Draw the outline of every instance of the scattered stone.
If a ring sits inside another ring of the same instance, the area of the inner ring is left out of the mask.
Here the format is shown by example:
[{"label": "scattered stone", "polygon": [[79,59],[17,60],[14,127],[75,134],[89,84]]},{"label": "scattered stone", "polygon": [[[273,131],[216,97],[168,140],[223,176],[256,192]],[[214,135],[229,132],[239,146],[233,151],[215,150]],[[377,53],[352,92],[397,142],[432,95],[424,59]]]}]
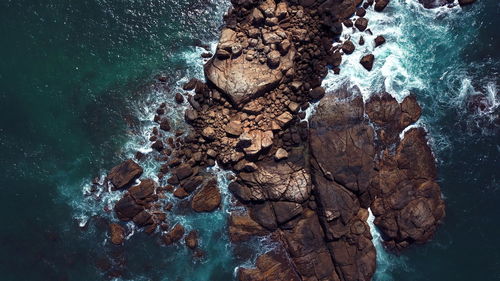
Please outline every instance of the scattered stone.
[{"label": "scattered stone", "polygon": [[358,30],[362,31],[366,30],[368,23],[368,19],[360,17],[361,18],[359,18],[355,21],[355,25]]},{"label": "scattered stone", "polygon": [[386,41],[384,37],[380,35],[378,36],[374,39],[375,45],[375,47],[377,47],[385,43]]},{"label": "scattered stone", "polygon": [[344,42],[342,46],[342,49],[345,54],[352,54],[354,52],[355,48],[354,44],[349,40],[348,40]]},{"label": "scattered stone", "polygon": [[374,55],[373,54],[369,54],[364,56],[363,56],[360,61],[361,64],[366,70],[371,71],[371,70],[373,66],[374,59]]},{"label": "scattered stone", "polygon": [[182,94],[178,93],[177,92],[175,96],[175,100],[178,104],[182,104],[184,102],[184,98]]},{"label": "scattered stone", "polygon": [[375,5],[374,7],[375,11],[379,12],[383,11],[388,4],[389,4],[390,0],[377,0],[375,1]]},{"label": "scattered stone", "polygon": [[225,132],[230,136],[234,137],[238,137],[243,133],[243,129],[242,125],[240,121],[232,121],[228,123],[228,124],[225,128]]},{"label": "scattered stone", "polygon": [[316,87],[310,91],[309,96],[314,100],[318,100],[322,99],[325,95],[325,89],[322,87]]}]

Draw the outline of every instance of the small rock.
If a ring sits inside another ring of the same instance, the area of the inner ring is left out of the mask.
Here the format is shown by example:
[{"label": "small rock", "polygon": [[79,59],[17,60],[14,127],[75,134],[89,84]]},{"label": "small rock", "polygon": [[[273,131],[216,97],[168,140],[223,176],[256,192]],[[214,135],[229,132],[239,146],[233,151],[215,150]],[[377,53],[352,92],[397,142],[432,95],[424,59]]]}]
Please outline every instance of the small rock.
[{"label": "small rock", "polygon": [[195,230],[191,230],[185,238],[185,242],[187,247],[191,249],[195,249],[198,245],[198,232]]},{"label": "small rock", "polygon": [[120,245],[124,242],[125,236],[125,229],[121,226],[120,225],[115,223],[111,223],[109,226],[111,239],[111,242],[116,245]]},{"label": "small rock", "polygon": [[356,15],[359,17],[364,17],[366,15],[366,11],[365,8],[361,7],[356,10]]},{"label": "small rock", "polygon": [[355,48],[354,44],[349,40],[348,40],[344,42],[342,46],[342,49],[345,54],[352,54],[354,52]]},{"label": "small rock", "polygon": [[313,89],[312,89],[309,93],[310,98],[314,100],[318,100],[324,97],[325,95],[325,89],[322,87],[317,87]]},{"label": "small rock", "polygon": [[207,127],[203,129],[202,134],[202,135],[206,140],[211,141],[215,139],[216,135],[215,130],[211,127]]},{"label": "small rock", "polygon": [[184,188],[180,187],[182,188],[178,188],[174,191],[173,195],[178,198],[181,199],[183,199],[189,196],[189,193],[186,192]]},{"label": "small rock", "polygon": [[175,100],[178,104],[182,104],[184,102],[184,98],[182,94],[178,93],[177,92],[175,96]]},{"label": "small rock", "polygon": [[375,11],[376,11],[380,12],[384,10],[387,5],[388,5],[390,1],[388,0],[377,0],[376,2],[375,0],[375,5],[374,7]]},{"label": "small rock", "polygon": [[355,21],[355,25],[357,29],[358,27],[358,30],[362,31],[366,30],[368,23],[368,19],[364,18],[359,18]]},{"label": "small rock", "polygon": [[282,160],[288,158],[288,153],[285,149],[281,148],[280,148],[276,151],[275,155],[275,159],[279,161],[280,160]]},{"label": "small rock", "polygon": [[373,54],[370,54],[363,56],[360,61],[361,65],[366,69],[370,72],[373,66],[374,59],[374,55]]},{"label": "small rock", "polygon": [[280,63],[281,54],[277,51],[271,51],[267,56],[267,61],[269,66],[273,68],[278,67]]},{"label": "small rock", "polygon": [[375,47],[377,47],[385,43],[386,41],[384,37],[380,35],[378,36],[374,39],[375,43]]},{"label": "small rock", "polygon": [[143,170],[137,163],[130,159],[128,159],[120,164],[111,169],[111,170],[107,176],[107,179],[109,179],[113,185],[115,189],[122,189],[130,184],[143,173]]},{"label": "small rock", "polygon": [[163,241],[164,241],[166,245],[170,245],[178,241],[184,236],[185,230],[183,226],[179,224],[176,224],[171,231],[164,235],[163,237]]},{"label": "small rock", "polygon": [[225,131],[229,136],[238,137],[243,133],[243,130],[242,125],[240,121],[232,121],[228,123],[229,124],[225,127]]}]

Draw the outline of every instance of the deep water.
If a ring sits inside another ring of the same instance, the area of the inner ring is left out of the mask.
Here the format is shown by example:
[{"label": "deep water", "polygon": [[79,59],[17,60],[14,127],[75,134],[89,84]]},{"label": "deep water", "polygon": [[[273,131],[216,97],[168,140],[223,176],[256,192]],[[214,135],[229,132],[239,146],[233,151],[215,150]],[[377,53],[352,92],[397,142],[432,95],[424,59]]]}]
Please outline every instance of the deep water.
[{"label": "deep water", "polygon": [[[202,77],[202,60],[198,57],[204,50],[196,46],[199,41],[210,44],[216,41],[223,14],[229,4],[224,0],[113,1],[109,0],[65,1],[4,0],[0,2],[0,196],[0,275],[2,280],[107,280],[120,272],[122,280],[231,280],[236,266],[250,261],[228,244],[225,223],[230,203],[226,193],[224,208],[212,214],[171,217],[172,223],[180,221],[190,229],[200,229],[201,245],[208,255],[206,261],[193,263],[191,253],[183,246],[159,247],[156,240],[143,233],[135,233],[121,249],[107,244],[106,222],[115,218],[104,209],[115,199],[104,197],[97,203],[84,197],[85,184],[137,150],[147,151],[147,133],[150,129],[154,107],[164,100],[171,101],[182,82],[191,77]],[[500,42],[498,34],[500,3],[496,0],[480,0],[471,7],[427,11],[412,0],[393,0],[383,14],[368,11],[369,25],[374,35],[384,34],[388,42],[375,50],[376,62],[371,73],[364,71],[358,63],[359,58],[372,43],[370,36],[365,35],[366,44],[350,56],[345,56],[340,76],[329,75],[324,84],[331,90],[345,82],[358,84],[367,99],[371,93],[386,90],[400,99],[411,92],[416,94],[424,110],[420,124],[429,131],[430,142],[437,159],[441,188],[447,203],[447,217],[434,238],[429,244],[412,248],[398,256],[386,253],[378,242],[378,271],[374,279],[378,281],[500,280],[500,226],[496,220],[500,211],[500,182],[499,93]],[[484,93],[493,106],[484,112],[468,111],[467,101],[470,95]],[[174,108],[169,112],[175,127],[181,127],[182,108]],[[154,77],[161,73],[169,77],[165,87],[152,87]],[[145,161],[146,175],[154,177],[156,167],[153,161]],[[225,174],[219,173],[221,188],[225,191]],[[109,258],[117,263],[108,265]]]}]

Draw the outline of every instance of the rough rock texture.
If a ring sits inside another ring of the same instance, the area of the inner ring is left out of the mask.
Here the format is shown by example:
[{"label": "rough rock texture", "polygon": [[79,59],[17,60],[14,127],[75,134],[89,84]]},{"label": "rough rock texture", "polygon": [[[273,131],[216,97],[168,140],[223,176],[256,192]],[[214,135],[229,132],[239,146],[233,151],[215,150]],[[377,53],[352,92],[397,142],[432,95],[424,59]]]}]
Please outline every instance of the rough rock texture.
[{"label": "rough rock texture", "polygon": [[217,186],[217,182],[214,180],[208,183],[199,190],[193,197],[191,202],[191,206],[195,212],[209,212],[213,211],[218,208],[221,202],[221,195],[218,187]]},{"label": "rough rock texture", "polygon": [[[295,51],[292,47],[285,56],[276,59],[279,61],[273,65],[264,64],[254,59],[250,61],[244,56],[236,53],[226,58],[219,58],[215,57],[208,62],[205,66],[205,74],[208,80],[224,93],[228,95],[233,103],[238,105],[243,104],[263,93],[272,89],[277,86],[283,77],[283,73],[287,70],[292,67],[293,60],[295,55]],[[225,28],[222,33],[219,43],[218,49],[229,48],[241,48],[241,45],[246,43],[238,41],[236,32],[229,28]],[[275,32],[270,34],[265,34],[263,38],[273,42],[280,42],[285,39]]]},{"label": "rough rock texture", "polygon": [[125,188],[129,185],[143,173],[143,170],[137,163],[130,159],[128,159],[119,165],[112,168],[107,177],[113,185],[115,189],[120,189]]},{"label": "rough rock texture", "polygon": [[125,229],[121,226],[120,225],[115,223],[111,223],[109,226],[110,232],[111,242],[116,245],[120,245],[124,242],[125,236]]}]

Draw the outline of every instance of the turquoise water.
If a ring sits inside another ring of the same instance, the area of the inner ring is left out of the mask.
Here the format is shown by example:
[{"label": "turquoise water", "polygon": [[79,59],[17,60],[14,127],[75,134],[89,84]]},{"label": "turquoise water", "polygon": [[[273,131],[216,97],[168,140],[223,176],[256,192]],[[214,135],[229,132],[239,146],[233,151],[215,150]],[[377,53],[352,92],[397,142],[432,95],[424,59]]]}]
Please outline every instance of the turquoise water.
[{"label": "turquoise water", "polygon": [[[228,1],[217,0],[151,1],[34,1],[22,0],[0,2],[0,169],[3,173],[0,182],[1,199],[0,272],[3,280],[108,280],[114,271],[122,273],[122,280],[231,280],[235,266],[248,262],[243,252],[236,251],[228,244],[225,228],[229,196],[225,196],[225,208],[213,214],[174,216],[169,218],[172,222],[181,221],[190,229],[200,229],[201,245],[208,255],[206,260],[192,263],[191,253],[183,246],[158,247],[158,242],[144,233],[135,233],[120,250],[106,244],[106,221],[114,217],[104,209],[114,198],[104,198],[98,203],[84,198],[85,184],[137,150],[147,151],[147,133],[155,104],[172,99],[181,82],[193,76],[202,77],[201,48],[195,47],[196,39],[209,43],[215,42]],[[388,254],[379,246],[379,268],[374,280],[500,280],[500,230],[495,216],[500,213],[498,163],[500,154],[498,106],[500,43],[498,36],[500,4],[495,0],[483,0],[471,7],[460,9],[425,11],[411,0],[393,0],[384,14],[367,11],[373,35],[383,34],[389,41],[375,51],[377,61],[372,72],[361,71],[358,61],[362,48],[346,59],[340,76],[330,76],[324,84],[332,88],[348,80],[360,85],[366,97],[373,91],[384,89],[401,98],[411,91],[417,94],[424,111],[421,123],[432,135],[430,142],[438,160],[442,190],[448,204],[447,218],[432,242],[425,246],[413,248],[399,256]],[[485,113],[468,112],[465,107],[468,96],[479,92],[487,94],[494,107]],[[153,77],[162,72],[169,78],[166,88],[152,87]],[[146,161],[146,175],[154,177],[155,163]],[[116,263],[105,274],[101,269],[109,258]],[[168,114],[176,121],[182,113],[181,109],[172,109]],[[221,186],[225,192],[224,175],[219,173]]]}]

